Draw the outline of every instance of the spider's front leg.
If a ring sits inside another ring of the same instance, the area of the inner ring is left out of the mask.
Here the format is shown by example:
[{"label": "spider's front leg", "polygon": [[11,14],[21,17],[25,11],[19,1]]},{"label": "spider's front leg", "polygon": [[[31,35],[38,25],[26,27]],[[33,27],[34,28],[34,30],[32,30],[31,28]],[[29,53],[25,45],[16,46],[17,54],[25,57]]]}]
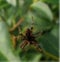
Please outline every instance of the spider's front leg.
[{"label": "spider's front leg", "polygon": [[30,41],[25,40],[20,44],[20,48],[24,49],[25,46],[31,43],[28,42]]},{"label": "spider's front leg", "polygon": [[13,35],[12,36],[12,43],[14,48],[16,48],[17,44],[17,37]]},{"label": "spider's front leg", "polygon": [[14,48],[16,49],[17,45],[17,42],[20,38],[19,34],[18,36],[12,35],[12,43]]}]

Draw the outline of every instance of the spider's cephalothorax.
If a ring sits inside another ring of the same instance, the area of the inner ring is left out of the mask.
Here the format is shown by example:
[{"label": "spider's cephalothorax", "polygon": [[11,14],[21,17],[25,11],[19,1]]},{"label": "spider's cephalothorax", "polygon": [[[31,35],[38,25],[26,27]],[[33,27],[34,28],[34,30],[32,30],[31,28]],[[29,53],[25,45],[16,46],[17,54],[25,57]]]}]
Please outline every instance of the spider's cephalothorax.
[{"label": "spider's cephalothorax", "polygon": [[34,45],[36,49],[39,49],[37,50],[41,51],[41,47],[40,49],[39,45],[35,39],[35,37],[32,31],[33,29],[33,28],[32,26],[30,30],[28,27],[25,33],[25,35],[21,34],[23,37],[23,41],[20,46],[23,50],[25,46],[29,44],[32,45]]},{"label": "spider's cephalothorax", "polygon": [[26,38],[24,38],[30,42],[31,45],[32,41],[35,41],[35,36],[33,34],[31,29],[27,29],[25,35]]}]

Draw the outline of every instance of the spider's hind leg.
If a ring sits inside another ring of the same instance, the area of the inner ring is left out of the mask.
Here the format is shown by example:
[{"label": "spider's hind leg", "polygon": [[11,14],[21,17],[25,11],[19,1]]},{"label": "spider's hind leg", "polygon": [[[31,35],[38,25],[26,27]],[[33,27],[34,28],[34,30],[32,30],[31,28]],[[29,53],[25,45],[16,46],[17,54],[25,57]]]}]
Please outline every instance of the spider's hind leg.
[{"label": "spider's hind leg", "polygon": [[32,43],[37,50],[41,52],[42,52],[42,48],[41,47],[37,42],[33,41],[32,42]]}]

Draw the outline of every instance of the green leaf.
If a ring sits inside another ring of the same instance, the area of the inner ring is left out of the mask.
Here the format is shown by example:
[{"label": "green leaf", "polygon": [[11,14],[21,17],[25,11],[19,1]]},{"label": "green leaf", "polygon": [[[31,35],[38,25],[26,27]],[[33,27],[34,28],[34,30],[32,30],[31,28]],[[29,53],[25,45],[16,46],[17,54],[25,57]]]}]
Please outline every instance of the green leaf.
[{"label": "green leaf", "polygon": [[33,59],[34,60],[30,62],[39,62],[40,59],[42,55],[40,53],[39,55],[35,55],[37,56]]},{"label": "green leaf", "polygon": [[16,15],[14,14],[16,10],[14,11],[15,8],[11,5],[9,4],[4,0],[2,2],[1,0],[0,9],[1,9],[0,12],[0,17],[1,15],[3,19],[4,18],[5,21],[11,17],[12,15]]},{"label": "green leaf", "polygon": [[7,2],[13,6],[16,6],[16,0],[6,0]]},{"label": "green leaf", "polygon": [[22,61],[27,62],[31,61],[32,62],[37,61],[38,62],[39,60],[42,56],[40,52],[39,52],[34,48],[32,47],[34,46],[28,46],[27,48],[29,49],[26,51],[19,52],[21,53],[19,54],[22,60]]},{"label": "green leaf", "polygon": [[47,4],[46,4],[42,2],[38,1],[38,2],[32,4],[31,7],[31,11],[40,17],[45,18],[51,20],[53,20],[53,15],[50,9]]},{"label": "green leaf", "polygon": [[47,33],[40,38],[39,39],[38,41],[42,44],[43,48],[44,49],[46,54],[53,59],[58,60],[59,54],[59,41],[58,37],[59,39],[58,34],[59,33],[58,30],[59,32],[58,25],[54,26],[54,27],[50,33]]},{"label": "green leaf", "polygon": [[0,62],[4,62],[2,61],[8,62],[7,58],[1,53],[0,54]]},{"label": "green leaf", "polygon": [[28,13],[26,12],[30,9],[30,5],[33,3],[33,0],[24,0],[24,3],[22,9],[23,7],[23,12],[26,13]]},{"label": "green leaf", "polygon": [[60,38],[58,37],[59,33],[59,28],[57,23],[55,26],[54,24],[54,27],[52,31],[51,30],[52,36],[53,34],[56,38]]},{"label": "green leaf", "polygon": [[1,0],[0,3],[0,10],[9,6],[7,2],[5,0]]},{"label": "green leaf", "polygon": [[0,52],[6,57],[9,62],[13,62],[11,61],[18,62],[16,61],[20,62],[19,58],[17,57],[19,56],[15,56],[12,50],[12,48],[11,44],[12,46],[10,38],[8,31],[8,29],[5,22],[1,21],[0,22]]},{"label": "green leaf", "polygon": [[42,0],[40,1],[47,2],[48,3],[57,5],[59,2],[59,0]]},{"label": "green leaf", "polygon": [[[33,13],[29,11],[25,17],[24,21],[21,23],[21,27],[23,28],[23,31],[27,29],[28,28],[34,27],[32,28],[34,28],[34,32],[39,32],[40,30],[44,30],[49,29],[52,25],[51,21],[40,18]],[[32,19],[33,16],[33,21]]]}]

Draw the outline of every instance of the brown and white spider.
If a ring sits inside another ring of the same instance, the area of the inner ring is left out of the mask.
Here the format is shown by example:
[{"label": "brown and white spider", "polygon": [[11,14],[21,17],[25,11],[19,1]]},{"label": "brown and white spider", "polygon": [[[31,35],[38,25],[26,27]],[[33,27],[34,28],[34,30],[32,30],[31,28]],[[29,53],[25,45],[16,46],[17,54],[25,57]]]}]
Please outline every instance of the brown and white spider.
[{"label": "brown and white spider", "polygon": [[41,52],[42,52],[42,49],[40,45],[39,46],[39,42],[38,44],[36,38],[38,35],[40,36],[46,33],[47,32],[51,31],[51,29],[43,30],[45,31],[40,31],[34,34],[33,33],[33,27],[29,28],[27,28],[24,34],[22,33],[18,34],[20,35],[16,37],[13,38],[15,38],[14,45],[15,47],[16,45],[16,39],[21,37],[22,39],[22,43],[20,44],[20,48],[25,49],[23,48],[27,45],[32,45],[38,50]]},{"label": "brown and white spider", "polygon": [[28,45],[33,45],[38,51],[43,52],[42,47],[41,49],[41,44],[40,46],[36,39],[37,36],[39,35],[40,36],[46,33],[47,31],[48,33],[51,29],[43,31],[41,31],[37,33],[33,34],[33,27],[29,28],[31,29],[27,28],[24,36],[23,32],[22,34],[21,32],[20,37],[21,35],[23,39],[21,40],[23,41],[20,45],[20,46],[23,50],[25,46]]},{"label": "brown and white spider", "polygon": [[20,46],[23,50],[25,46],[28,45],[34,45],[36,49],[39,49],[37,50],[42,51],[41,47],[40,47],[35,38],[36,38],[32,31],[33,31],[33,27],[32,27],[29,29],[28,27],[25,33],[25,35],[21,34],[19,34],[23,37],[23,41],[20,45]]}]

